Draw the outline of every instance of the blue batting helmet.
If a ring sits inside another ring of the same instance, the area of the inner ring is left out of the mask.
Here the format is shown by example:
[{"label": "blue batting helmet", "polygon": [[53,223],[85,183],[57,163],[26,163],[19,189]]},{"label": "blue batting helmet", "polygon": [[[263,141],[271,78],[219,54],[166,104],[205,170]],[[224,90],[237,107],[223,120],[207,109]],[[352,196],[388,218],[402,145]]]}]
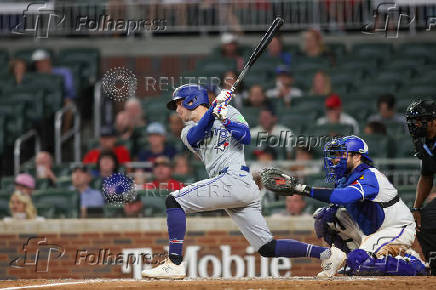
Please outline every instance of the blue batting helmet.
[{"label": "blue batting helmet", "polygon": [[208,94],[206,89],[199,85],[195,84],[185,84],[175,89],[171,100],[167,104],[167,108],[170,110],[176,110],[177,106],[177,101],[182,99],[182,106],[189,110],[193,110],[200,105],[209,105],[209,99]]},{"label": "blue batting helmet", "polygon": [[[336,182],[343,177],[344,177],[347,172],[347,163],[348,152],[361,154],[367,160],[372,163],[371,159],[368,155],[368,146],[364,140],[356,136],[352,135],[353,136],[348,136],[334,139],[326,144],[324,148],[324,165],[326,172],[326,177],[327,181],[332,182]],[[341,154],[346,152],[347,154]],[[339,156],[339,161],[337,160]]]}]

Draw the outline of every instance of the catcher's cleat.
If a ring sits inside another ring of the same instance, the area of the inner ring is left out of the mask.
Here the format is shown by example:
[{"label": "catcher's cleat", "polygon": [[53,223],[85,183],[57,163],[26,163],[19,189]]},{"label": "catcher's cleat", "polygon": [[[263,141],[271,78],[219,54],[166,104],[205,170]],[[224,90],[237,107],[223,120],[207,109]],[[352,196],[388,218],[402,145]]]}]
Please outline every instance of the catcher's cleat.
[{"label": "catcher's cleat", "polygon": [[337,272],[344,264],[346,260],[347,256],[346,254],[339,249],[334,246],[330,247],[331,254],[329,258],[322,261],[321,266],[323,270],[322,272],[318,273],[317,277],[324,278],[326,278],[333,277]]},{"label": "catcher's cleat", "polygon": [[142,272],[142,276],[147,278],[164,279],[184,279],[186,276],[186,270],[185,265],[183,262],[179,265],[174,264],[169,258],[166,258],[162,263],[162,264],[152,269],[143,270]]}]

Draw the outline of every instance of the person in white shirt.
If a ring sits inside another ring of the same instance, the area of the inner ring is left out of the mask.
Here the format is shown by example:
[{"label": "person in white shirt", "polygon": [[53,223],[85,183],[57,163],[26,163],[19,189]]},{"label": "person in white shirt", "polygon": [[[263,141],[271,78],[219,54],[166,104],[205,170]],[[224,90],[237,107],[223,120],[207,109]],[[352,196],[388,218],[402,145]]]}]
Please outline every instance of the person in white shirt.
[{"label": "person in white shirt", "polygon": [[358,123],[354,118],[342,111],[342,102],[340,98],[337,94],[331,94],[325,101],[326,116],[322,117],[317,120],[317,125],[332,124],[336,123],[341,124],[347,124],[353,126],[353,134],[359,134],[359,127]]},{"label": "person in white shirt", "polygon": [[293,87],[294,80],[291,72],[288,65],[281,65],[276,68],[276,87],[268,90],[266,94],[268,98],[274,99],[278,98],[282,99],[284,103],[288,106],[291,104],[291,100],[294,98],[302,97],[303,94],[301,89]]}]

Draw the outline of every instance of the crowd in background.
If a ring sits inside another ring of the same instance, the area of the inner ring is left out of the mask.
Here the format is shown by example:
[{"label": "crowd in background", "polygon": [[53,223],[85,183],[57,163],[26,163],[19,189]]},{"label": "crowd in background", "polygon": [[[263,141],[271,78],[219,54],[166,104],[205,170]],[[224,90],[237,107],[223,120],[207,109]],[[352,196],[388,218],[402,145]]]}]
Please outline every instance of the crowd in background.
[{"label": "crowd in background", "polygon": [[[151,119],[145,114],[140,99],[128,99],[116,114],[114,124],[102,127],[98,144],[83,155],[82,163],[71,168],[71,183],[68,188],[80,192],[80,217],[95,216],[103,216],[103,208],[106,202],[101,191],[102,180],[117,172],[122,171],[134,177],[136,189],[154,190],[161,189],[172,191],[182,188],[184,184],[198,181],[202,176],[195,175],[193,166],[194,160],[180,140],[181,131],[184,125],[182,120],[173,112],[164,123]],[[280,58],[282,63],[275,68],[275,84],[267,89],[263,83],[255,83],[236,92],[233,105],[242,112],[247,108],[258,108],[257,122],[251,129],[253,145],[258,134],[265,131],[269,136],[280,136],[281,132],[292,132],[288,125],[280,123],[275,103],[285,107],[293,107],[296,99],[314,96],[324,96],[324,115],[315,120],[316,125],[331,124],[344,124],[352,126],[352,134],[387,134],[386,122],[396,122],[403,125],[405,133],[407,129],[404,116],[396,110],[396,97],[389,93],[380,95],[376,104],[369,104],[377,107],[378,112],[369,117],[364,127],[359,127],[358,121],[343,109],[343,98],[333,90],[327,71],[319,70],[314,75],[309,89],[299,88],[296,84],[292,68],[292,64],[302,58],[310,58],[323,59],[334,65],[336,61],[335,53],[325,49],[320,31],[310,30],[304,34],[304,43],[302,51],[295,55],[285,51],[280,37],[274,37],[267,51],[270,56]],[[35,177],[25,172],[16,176],[14,192],[10,199],[10,210],[13,218],[38,218],[35,208],[32,204],[32,192],[36,187],[36,180],[45,180],[45,188],[57,188],[59,177],[53,171],[53,158],[48,151],[40,151],[35,158]],[[283,152],[271,146],[261,146],[249,151],[247,158],[256,161],[263,167],[267,167],[279,158],[304,162],[314,160],[314,153],[307,147],[287,148]],[[238,69],[226,71],[222,77],[221,89],[230,89],[243,65],[243,56],[240,52],[236,36],[232,34],[223,34],[221,52],[223,57],[236,60]],[[37,71],[62,75],[65,80],[65,103],[71,102],[75,96],[74,86],[68,69],[52,67],[49,53],[39,49],[31,57]],[[274,214],[274,216],[285,216],[306,214],[304,199],[298,196],[286,198],[286,208]],[[141,216],[142,208],[148,206],[138,199],[125,205],[123,209],[125,216]],[[16,82],[20,83],[26,71],[26,65],[21,59],[15,59],[12,63],[11,70]],[[297,165],[289,169],[304,180],[306,172],[319,173],[322,166]],[[133,161],[150,162],[150,169],[138,169],[126,168],[126,163]],[[207,86],[212,100],[217,93],[219,87]],[[278,201],[277,197],[265,192],[265,200]],[[255,178],[260,170],[260,166],[251,170]]]}]

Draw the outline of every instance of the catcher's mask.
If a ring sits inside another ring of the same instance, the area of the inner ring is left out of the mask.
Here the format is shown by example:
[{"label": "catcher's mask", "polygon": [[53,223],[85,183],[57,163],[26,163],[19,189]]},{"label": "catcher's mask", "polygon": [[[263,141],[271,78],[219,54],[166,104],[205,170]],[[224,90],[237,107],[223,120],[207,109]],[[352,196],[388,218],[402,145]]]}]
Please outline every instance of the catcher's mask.
[{"label": "catcher's mask", "polygon": [[360,154],[362,162],[366,163],[372,167],[374,163],[368,155],[368,147],[364,140],[356,136],[353,135],[334,139],[326,144],[324,148],[324,167],[326,171],[326,178],[327,182],[337,182],[347,174],[347,161],[349,154]]},{"label": "catcher's mask", "polygon": [[330,183],[334,183],[340,179],[345,176],[347,169],[347,162],[348,154],[346,146],[342,139],[334,139],[327,143],[324,148],[324,166],[326,173],[326,181]]}]

